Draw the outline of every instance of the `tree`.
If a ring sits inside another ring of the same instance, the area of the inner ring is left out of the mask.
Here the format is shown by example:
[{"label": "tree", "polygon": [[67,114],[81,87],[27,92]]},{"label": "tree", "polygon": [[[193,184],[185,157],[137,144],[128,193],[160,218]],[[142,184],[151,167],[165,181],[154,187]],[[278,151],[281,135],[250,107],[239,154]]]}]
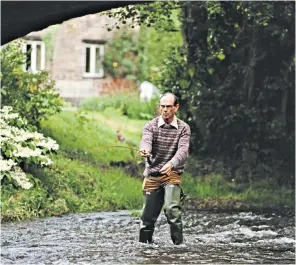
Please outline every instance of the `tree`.
[{"label": "tree", "polygon": [[184,2],[182,19],[184,36],[187,44],[187,70],[193,72],[191,80],[182,87],[177,87],[176,91],[183,95],[186,89],[186,108],[192,118],[191,124],[194,128],[198,128],[203,137],[203,142],[195,153],[217,157],[227,165],[231,165],[232,175],[242,175],[246,181],[264,175],[277,175],[279,180],[283,180],[282,173],[286,176],[285,181],[290,181],[294,173],[294,130],[295,122],[294,113],[295,99],[294,61],[295,53],[294,49],[295,29],[294,17],[295,11],[295,2],[228,2]]},{"label": "tree", "polygon": [[294,183],[295,110],[295,49],[295,3],[291,1],[279,2],[219,1],[179,1],[163,1],[134,7],[124,14],[117,13],[123,19],[134,16],[133,20],[141,25],[152,26],[170,30],[169,21],[173,11],[181,7],[180,18],[185,44],[171,47],[153,80],[156,85],[163,91],[170,89],[180,97],[181,106],[180,111],[182,118],[189,122],[192,130],[192,142],[191,147],[193,154],[221,162],[229,169],[228,178],[242,176],[242,181],[251,183],[254,178],[269,177],[281,182]]}]

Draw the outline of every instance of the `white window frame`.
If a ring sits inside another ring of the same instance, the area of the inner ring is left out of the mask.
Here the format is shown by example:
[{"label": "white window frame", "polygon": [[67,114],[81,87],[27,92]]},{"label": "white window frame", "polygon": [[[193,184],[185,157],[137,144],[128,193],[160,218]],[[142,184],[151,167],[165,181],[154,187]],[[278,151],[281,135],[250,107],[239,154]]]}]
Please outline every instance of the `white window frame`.
[{"label": "white window frame", "polygon": [[[104,58],[104,45],[102,44],[87,44],[87,42],[84,46],[84,70],[83,77],[101,78],[104,77],[104,71],[103,66],[98,73],[95,72],[96,56],[96,48],[99,48],[100,50],[100,57]],[[89,48],[90,48],[90,73],[86,72],[86,49]]]},{"label": "white window frame", "polygon": [[[25,40],[25,42],[22,49],[23,53],[25,53],[27,52],[26,48],[29,43],[31,46],[31,68],[30,70],[26,70],[26,62],[24,63],[23,68],[24,71],[29,71],[33,73],[37,73],[38,71],[45,70],[45,43],[42,41],[29,40]],[[40,45],[41,47],[41,60],[40,65],[41,69],[39,70],[37,70],[37,49],[37,45]]]}]

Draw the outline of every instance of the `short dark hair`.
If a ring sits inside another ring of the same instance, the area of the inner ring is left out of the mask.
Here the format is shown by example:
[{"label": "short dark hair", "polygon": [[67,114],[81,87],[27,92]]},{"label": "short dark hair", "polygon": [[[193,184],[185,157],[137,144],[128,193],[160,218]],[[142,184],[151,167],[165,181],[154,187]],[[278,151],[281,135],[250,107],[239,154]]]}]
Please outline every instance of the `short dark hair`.
[{"label": "short dark hair", "polygon": [[159,100],[162,100],[160,99],[167,95],[172,95],[174,98],[174,106],[178,104],[179,104],[179,99],[174,93],[170,92],[166,92],[160,96]]}]

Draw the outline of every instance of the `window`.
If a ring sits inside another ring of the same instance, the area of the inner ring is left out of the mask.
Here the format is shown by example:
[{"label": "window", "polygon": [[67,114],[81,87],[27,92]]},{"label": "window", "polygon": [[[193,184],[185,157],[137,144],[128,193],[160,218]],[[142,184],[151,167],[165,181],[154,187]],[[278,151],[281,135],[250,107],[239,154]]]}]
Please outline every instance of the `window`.
[{"label": "window", "polygon": [[26,61],[24,65],[24,71],[30,71],[33,73],[35,73],[41,70],[45,70],[45,44],[41,41],[26,41],[26,42],[23,47],[23,51],[26,55]]},{"label": "window", "polygon": [[85,63],[84,76],[87,77],[103,77],[104,75],[103,63],[104,53],[104,45],[98,44],[85,44]]}]

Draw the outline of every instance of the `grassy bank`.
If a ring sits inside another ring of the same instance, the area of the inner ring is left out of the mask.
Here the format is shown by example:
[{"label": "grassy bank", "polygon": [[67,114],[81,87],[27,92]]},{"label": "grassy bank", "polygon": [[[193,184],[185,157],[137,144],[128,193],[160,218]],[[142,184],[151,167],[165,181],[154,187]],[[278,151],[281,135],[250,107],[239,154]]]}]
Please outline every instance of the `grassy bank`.
[{"label": "grassy bank", "polygon": [[141,159],[135,152],[128,149],[112,147],[116,145],[121,145],[137,147],[145,121],[130,120],[116,110],[106,109],[102,114],[71,111],[65,111],[42,123],[42,132],[46,135],[56,139],[60,145],[59,153],[51,158],[54,163],[52,167],[43,169],[30,169],[29,173],[37,178],[36,188],[29,190],[19,190],[11,186],[3,186],[1,192],[2,221],[25,219],[64,214],[74,212],[107,211],[121,209],[140,209],[142,204],[141,181],[133,177],[123,168],[109,165],[132,165],[136,168]]},{"label": "grassy bank", "polygon": [[68,154],[68,156],[89,162],[101,165],[108,165],[112,162],[126,161],[134,159],[135,155],[135,152],[128,149],[113,147],[116,145],[123,145],[137,148],[141,135],[142,128],[146,122],[138,120],[129,120],[126,116],[122,116],[120,112],[109,108],[100,113],[90,112],[81,112],[65,111],[60,114],[53,117],[50,120],[43,122],[43,133],[54,138],[60,145],[60,149]]},{"label": "grassy bank", "polygon": [[183,188],[189,194],[188,199],[189,203],[187,205],[189,209],[206,210],[249,211],[274,211],[286,213],[286,212],[293,213],[295,208],[295,191],[290,187],[280,186],[271,181],[265,180],[259,180],[251,184],[245,184],[226,181],[223,176],[214,174],[203,177],[193,177],[189,174],[184,174],[183,179]]},{"label": "grassy bank", "polygon": [[102,169],[80,161],[75,159],[70,159],[65,156],[60,154],[52,158],[55,164],[53,168],[34,172],[40,181],[38,187],[30,190],[17,190],[10,186],[5,186],[2,190],[2,218],[5,220],[23,219],[57,215],[73,212],[107,211],[119,209],[139,209],[141,206],[141,184],[139,180],[130,177],[125,174],[123,170],[115,168]]},{"label": "grassy bank", "polygon": [[[37,177],[36,187],[30,190],[18,190],[11,186],[3,186],[1,192],[2,221],[14,220],[18,220],[78,212],[106,211],[124,209],[140,209],[142,204],[141,183],[139,175],[143,169],[142,160],[135,152],[128,149],[112,147],[116,145],[138,147],[143,126],[148,121],[142,120],[132,120],[122,115],[120,111],[110,108],[106,108],[100,113],[95,112],[65,111],[42,123],[43,133],[57,140],[60,145],[59,153],[52,157],[54,163],[52,167],[44,169],[30,169],[30,173]],[[241,184],[224,180],[222,176],[213,174],[201,177],[186,173],[183,178],[183,189],[188,194],[189,208],[196,209],[236,209],[240,210],[273,208],[294,210],[295,205],[294,192],[291,188],[277,186],[272,182],[259,180],[251,185]]]}]

